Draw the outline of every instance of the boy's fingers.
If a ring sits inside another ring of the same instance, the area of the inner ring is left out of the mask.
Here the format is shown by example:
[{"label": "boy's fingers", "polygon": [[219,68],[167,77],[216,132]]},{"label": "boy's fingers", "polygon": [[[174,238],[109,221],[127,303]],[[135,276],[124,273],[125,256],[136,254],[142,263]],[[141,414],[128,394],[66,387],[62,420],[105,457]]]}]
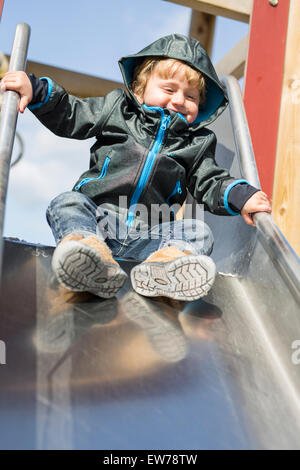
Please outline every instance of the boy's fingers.
[{"label": "boy's fingers", "polygon": [[261,191],[260,191],[256,193],[258,198],[259,199],[265,201],[269,201],[269,199],[266,193],[265,193]]},{"label": "boy's fingers", "polygon": [[246,223],[250,225],[255,226],[255,224],[252,218],[252,215],[251,215],[247,213],[246,213],[242,215],[244,216],[243,217]]},{"label": "boy's fingers", "polygon": [[0,87],[2,92],[6,92],[4,91],[9,90],[16,91],[18,87],[15,81],[11,80],[6,80],[2,79]]},{"label": "boy's fingers", "polygon": [[20,99],[19,106],[19,110],[22,114],[24,112],[29,102],[28,98],[25,96],[24,96]]},{"label": "boy's fingers", "polygon": [[263,211],[270,212],[271,212],[271,205],[267,202],[263,202],[265,203],[260,204],[259,210],[263,212]]}]

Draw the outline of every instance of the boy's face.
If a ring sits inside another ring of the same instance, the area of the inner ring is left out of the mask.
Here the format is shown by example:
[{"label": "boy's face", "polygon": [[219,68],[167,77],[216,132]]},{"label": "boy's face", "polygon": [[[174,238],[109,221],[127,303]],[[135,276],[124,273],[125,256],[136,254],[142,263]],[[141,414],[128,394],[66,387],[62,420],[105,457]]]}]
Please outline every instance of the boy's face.
[{"label": "boy's face", "polygon": [[184,71],[179,68],[170,78],[162,78],[156,70],[152,72],[148,80],[143,96],[135,95],[141,104],[144,103],[149,106],[156,106],[169,109],[179,113],[185,117],[189,124],[193,122],[197,117],[200,98],[200,94],[198,88],[191,86],[188,82],[185,77]]}]

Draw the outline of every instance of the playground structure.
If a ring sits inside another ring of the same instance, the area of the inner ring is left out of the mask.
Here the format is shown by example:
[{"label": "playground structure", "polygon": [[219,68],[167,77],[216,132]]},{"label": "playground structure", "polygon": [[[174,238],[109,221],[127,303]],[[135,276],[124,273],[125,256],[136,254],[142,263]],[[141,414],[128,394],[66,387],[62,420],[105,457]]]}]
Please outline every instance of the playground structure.
[{"label": "playground structure", "polygon": [[[300,117],[299,113],[300,91],[300,66],[299,57],[300,37],[298,27],[300,19],[300,3],[296,0],[166,0],[192,9],[191,21],[189,34],[199,40],[207,50],[211,53],[214,37],[215,19],[217,15],[248,23],[250,23],[249,33],[215,65],[218,75],[232,75],[239,79],[244,76],[244,102],[256,160],[262,188],[272,200],[273,218],[280,229],[298,255],[300,255],[300,220],[297,213],[300,202],[300,154],[299,137]],[[67,89],[71,93],[81,97],[92,96],[103,96],[116,87],[124,87],[120,83],[35,62],[28,60],[26,71],[41,76],[50,76]],[[4,5],[1,1],[0,8]]]},{"label": "playground structure", "polygon": [[[290,50],[285,54],[292,34],[296,36],[297,1],[241,0],[176,1],[193,8],[191,32],[210,51],[213,38],[214,16],[220,14],[242,21],[251,21],[250,33],[216,67],[229,96],[230,109],[212,125],[218,137],[217,161],[229,168],[234,176],[245,177],[254,185],[268,186],[269,195],[273,194],[275,220],[276,212],[284,228],[292,226],[292,230],[282,234],[269,214],[255,214],[256,229],[246,226],[239,216],[233,219],[205,214],[205,219],[212,228],[215,239],[214,259],[219,273],[215,285],[207,298],[180,307],[135,297],[128,282],[113,302],[107,303],[91,298],[72,299],[55,284],[50,271],[51,248],[5,240],[0,318],[0,338],[5,342],[7,357],[12,349],[12,361],[1,368],[0,413],[8,412],[13,425],[9,434],[5,433],[6,419],[0,424],[1,444],[3,448],[116,448],[287,448],[299,448],[300,414],[300,375],[294,348],[300,338],[300,263],[296,254],[298,233],[287,220],[299,223],[295,215],[297,176],[299,161],[296,130],[297,114],[294,96],[297,89],[297,71],[285,70],[285,61],[291,61]],[[55,68],[45,71],[44,66],[28,62],[26,69],[39,75],[50,75],[59,81],[70,91],[81,96],[101,95],[120,85],[93,77],[85,80],[86,90],[75,89],[80,75]],[[8,158],[0,163],[1,174],[7,176],[16,118],[17,96],[6,91],[2,109],[0,135],[0,154]],[[253,53],[253,45],[261,32],[263,22],[265,35],[276,36],[275,26],[285,32],[285,48],[281,37],[281,57],[276,47],[276,62],[280,62],[282,74],[270,73],[268,67],[263,44]],[[25,68],[29,28],[22,23],[18,28],[10,68]],[[268,120],[268,103],[263,104],[259,92],[267,100],[277,102],[277,112]],[[240,78],[245,70],[244,107],[235,78]],[[1,198],[4,213],[6,188],[2,177]],[[293,110],[293,124],[286,130],[289,107]],[[282,176],[279,186],[278,174],[292,174],[286,181]],[[132,264],[121,259],[124,269],[129,270]],[[281,84],[280,93],[274,91],[277,79]],[[144,320],[143,311],[147,312],[152,324]],[[25,410],[29,413],[27,420],[22,420]],[[288,155],[283,152],[284,139]],[[87,86],[95,86],[93,94]],[[26,336],[19,336],[22,328]],[[20,356],[24,359],[20,370]],[[259,169],[257,174],[254,155]]]}]

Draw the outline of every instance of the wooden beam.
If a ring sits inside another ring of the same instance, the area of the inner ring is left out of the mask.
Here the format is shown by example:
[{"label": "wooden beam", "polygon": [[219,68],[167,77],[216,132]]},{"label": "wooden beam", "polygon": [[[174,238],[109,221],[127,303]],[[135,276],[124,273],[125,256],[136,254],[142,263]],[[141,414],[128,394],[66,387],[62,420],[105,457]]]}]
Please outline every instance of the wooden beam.
[{"label": "wooden beam", "polygon": [[210,14],[216,16],[223,16],[232,19],[248,23],[249,22],[251,13],[253,0],[164,0],[184,6],[189,7],[195,10]]},{"label": "wooden beam", "polygon": [[189,35],[199,41],[200,43],[208,53],[211,56],[212,50],[216,17],[212,15],[198,11],[194,10],[192,12],[190,27],[189,31]]},{"label": "wooden beam", "polygon": [[[32,61],[27,61],[26,72],[35,74],[38,77],[47,76],[62,85],[69,93],[82,98],[94,96],[104,96],[111,91],[117,88],[126,89],[123,83],[113,81],[90,75],[77,72]],[[0,56],[0,61],[3,68],[3,75],[6,71],[6,66],[7,62],[3,59],[11,60],[9,55],[4,56],[1,61],[1,54]],[[0,69],[0,75],[1,73],[1,68]]]},{"label": "wooden beam", "polygon": [[216,71],[219,76],[228,75],[232,75],[239,79],[243,77],[248,50],[249,39],[249,35],[247,34],[218,62],[215,66]]},{"label": "wooden beam", "polygon": [[299,131],[300,127],[300,32],[299,28],[300,20],[300,4],[299,0],[290,0],[290,6],[284,68],[282,95],[281,101],[279,125],[275,172],[273,190],[273,216],[277,224],[297,253],[300,257],[300,219],[299,215],[300,199],[300,135]]},{"label": "wooden beam", "polygon": [[69,93],[79,97],[103,96],[116,88],[125,88],[123,84],[109,80],[94,76],[76,72],[60,68],[39,63],[32,61],[27,61],[26,73],[32,73],[39,77],[44,76],[50,77],[64,87]]}]

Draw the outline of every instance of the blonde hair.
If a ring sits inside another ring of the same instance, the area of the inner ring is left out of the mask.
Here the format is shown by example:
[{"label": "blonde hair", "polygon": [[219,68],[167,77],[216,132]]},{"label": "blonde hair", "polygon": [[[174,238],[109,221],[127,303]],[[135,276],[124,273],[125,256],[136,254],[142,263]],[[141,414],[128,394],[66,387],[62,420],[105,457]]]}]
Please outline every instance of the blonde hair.
[{"label": "blonde hair", "polygon": [[150,57],[146,59],[134,69],[133,81],[131,87],[133,92],[138,96],[143,96],[149,77],[154,70],[157,71],[161,78],[167,79],[174,76],[174,75],[179,69],[183,70],[185,77],[190,86],[194,87],[199,89],[200,97],[200,105],[205,101],[205,81],[204,77],[201,73],[184,62],[176,59],[155,57]]}]

